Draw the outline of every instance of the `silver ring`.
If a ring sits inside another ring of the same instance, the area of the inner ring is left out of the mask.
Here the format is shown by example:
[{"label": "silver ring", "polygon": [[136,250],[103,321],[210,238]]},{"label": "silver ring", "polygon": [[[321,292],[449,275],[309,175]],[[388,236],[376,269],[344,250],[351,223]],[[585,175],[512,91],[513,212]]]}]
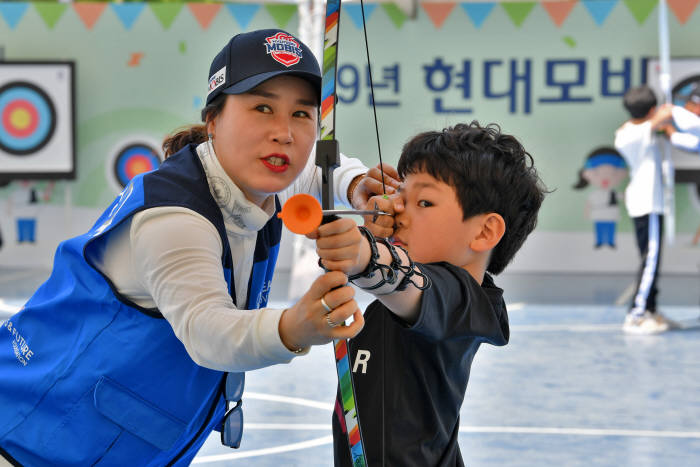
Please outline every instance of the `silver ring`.
[{"label": "silver ring", "polygon": [[328,313],[332,312],[334,310],[326,303],[325,298],[326,297],[321,297],[321,299],[320,300],[322,305]]},{"label": "silver ring", "polygon": [[329,327],[333,328],[338,326],[339,324],[332,321],[331,322],[330,316],[331,315],[327,314],[325,315],[325,319]]}]

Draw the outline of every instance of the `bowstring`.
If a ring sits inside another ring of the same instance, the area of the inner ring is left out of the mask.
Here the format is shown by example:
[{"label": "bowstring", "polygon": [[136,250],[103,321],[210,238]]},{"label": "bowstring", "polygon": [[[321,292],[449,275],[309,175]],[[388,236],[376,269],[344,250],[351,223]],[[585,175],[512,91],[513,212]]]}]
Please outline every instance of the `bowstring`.
[{"label": "bowstring", "polygon": [[360,0],[364,36],[367,62],[370,85],[371,100],[373,109],[375,130],[379,157],[379,165],[380,169],[383,193],[386,197],[385,175],[384,177],[382,154],[378,127],[378,122],[376,110],[376,105],[374,95],[372,73],[369,50],[368,44],[366,22],[365,17],[364,4],[363,0]]}]

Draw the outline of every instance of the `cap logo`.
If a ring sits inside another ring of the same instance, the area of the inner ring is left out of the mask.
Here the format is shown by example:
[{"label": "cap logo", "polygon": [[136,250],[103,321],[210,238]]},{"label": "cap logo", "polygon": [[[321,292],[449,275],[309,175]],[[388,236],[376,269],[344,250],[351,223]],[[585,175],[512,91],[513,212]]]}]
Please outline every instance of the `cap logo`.
[{"label": "cap logo", "polygon": [[225,76],[226,72],[226,67],[223,67],[213,75],[211,77],[209,80],[208,93],[207,95],[211,94],[215,90],[224,84],[226,80]]},{"label": "cap logo", "polygon": [[272,58],[278,62],[288,67],[299,63],[302,58],[302,50],[299,44],[293,36],[283,32],[279,32],[274,35],[267,37],[265,45],[267,54],[271,55]]}]

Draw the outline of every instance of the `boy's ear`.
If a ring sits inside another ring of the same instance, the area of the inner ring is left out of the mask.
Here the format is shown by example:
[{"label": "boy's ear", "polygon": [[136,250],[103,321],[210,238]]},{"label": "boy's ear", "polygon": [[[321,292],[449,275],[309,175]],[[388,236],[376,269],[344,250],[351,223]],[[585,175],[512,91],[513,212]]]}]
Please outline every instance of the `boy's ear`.
[{"label": "boy's ear", "polygon": [[481,230],[474,238],[470,244],[470,247],[473,251],[480,252],[488,251],[492,249],[499,243],[505,232],[506,227],[504,219],[500,214],[493,212],[490,213],[482,214],[483,217],[481,221]]}]

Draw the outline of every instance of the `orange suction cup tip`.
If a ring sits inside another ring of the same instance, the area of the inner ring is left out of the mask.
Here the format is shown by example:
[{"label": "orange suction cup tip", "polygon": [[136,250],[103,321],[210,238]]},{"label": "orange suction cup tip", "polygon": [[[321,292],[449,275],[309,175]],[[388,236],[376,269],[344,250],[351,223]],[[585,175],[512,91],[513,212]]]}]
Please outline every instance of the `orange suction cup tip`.
[{"label": "orange suction cup tip", "polygon": [[288,199],[283,206],[282,211],[278,213],[278,217],[282,219],[284,224],[291,232],[304,235],[313,231],[321,225],[323,214],[322,208],[319,202],[313,196],[302,193],[293,196]]}]

